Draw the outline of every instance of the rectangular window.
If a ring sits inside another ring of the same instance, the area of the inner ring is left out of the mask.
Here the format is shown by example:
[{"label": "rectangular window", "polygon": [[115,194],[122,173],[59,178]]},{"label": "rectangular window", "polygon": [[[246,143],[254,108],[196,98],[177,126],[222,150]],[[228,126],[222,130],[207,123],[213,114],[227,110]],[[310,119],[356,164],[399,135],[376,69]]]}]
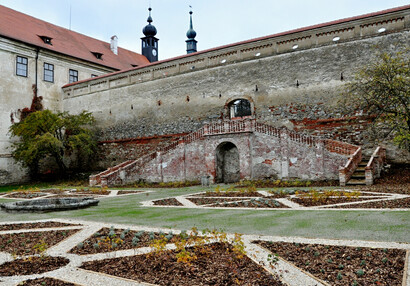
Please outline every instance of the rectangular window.
[{"label": "rectangular window", "polygon": [[28,69],[28,59],[24,57],[18,56],[17,55],[16,64],[16,75],[21,76],[27,77]]},{"label": "rectangular window", "polygon": [[78,80],[78,71],[70,69],[69,72],[69,83],[77,82]]},{"label": "rectangular window", "polygon": [[44,81],[50,82],[54,82],[54,65],[52,64],[44,63]]},{"label": "rectangular window", "polygon": [[94,78],[99,76],[95,74],[91,74],[91,78]]}]

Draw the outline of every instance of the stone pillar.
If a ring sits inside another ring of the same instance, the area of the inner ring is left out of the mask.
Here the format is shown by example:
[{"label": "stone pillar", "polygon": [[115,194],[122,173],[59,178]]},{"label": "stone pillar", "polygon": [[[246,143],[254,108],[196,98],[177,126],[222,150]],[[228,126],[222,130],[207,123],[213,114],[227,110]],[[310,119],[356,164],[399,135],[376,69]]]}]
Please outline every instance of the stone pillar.
[{"label": "stone pillar", "polygon": [[365,170],[365,179],[366,185],[372,185],[374,181],[374,177],[373,175],[372,168],[370,167],[366,167]]},{"label": "stone pillar", "polygon": [[346,186],[347,180],[346,172],[346,168],[342,167],[340,167],[339,170],[339,180],[340,186]]},{"label": "stone pillar", "polygon": [[289,176],[289,149],[288,145],[289,137],[288,131],[285,127],[280,130],[280,138],[281,158],[281,179],[290,177]]},{"label": "stone pillar", "polygon": [[325,157],[324,151],[325,147],[324,141],[323,139],[319,139],[317,142],[316,149],[316,167],[317,169],[315,173],[317,173],[318,179],[325,179],[326,177],[325,169],[324,165]]}]

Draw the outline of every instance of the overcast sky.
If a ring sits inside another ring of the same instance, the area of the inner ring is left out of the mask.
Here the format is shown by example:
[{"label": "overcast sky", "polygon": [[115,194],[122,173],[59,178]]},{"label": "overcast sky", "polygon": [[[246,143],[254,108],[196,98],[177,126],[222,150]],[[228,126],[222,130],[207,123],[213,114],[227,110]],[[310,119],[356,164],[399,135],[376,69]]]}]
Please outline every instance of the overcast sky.
[{"label": "overcast sky", "polygon": [[0,0],[0,4],[63,27],[69,28],[70,22],[70,5],[71,7],[71,30],[108,42],[112,35],[117,35],[119,39],[119,46],[136,52],[141,53],[141,46],[142,28],[147,24],[146,20],[148,15],[147,8],[151,3],[153,22],[158,31],[159,45],[159,58],[164,59],[186,54],[186,33],[189,27],[189,5],[193,6],[193,16],[194,28],[197,32],[198,50],[202,50],[240,41],[343,18],[350,17],[409,4],[409,0],[287,0],[283,1],[275,0],[105,0]]}]

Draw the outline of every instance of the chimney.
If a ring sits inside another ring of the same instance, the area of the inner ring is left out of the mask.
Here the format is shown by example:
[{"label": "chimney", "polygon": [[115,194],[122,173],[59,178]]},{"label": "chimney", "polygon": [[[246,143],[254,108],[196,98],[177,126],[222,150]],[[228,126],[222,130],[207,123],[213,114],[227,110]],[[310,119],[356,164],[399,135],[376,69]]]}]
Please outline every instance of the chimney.
[{"label": "chimney", "polygon": [[111,37],[111,41],[110,48],[112,52],[116,55],[118,55],[118,37],[115,35]]}]

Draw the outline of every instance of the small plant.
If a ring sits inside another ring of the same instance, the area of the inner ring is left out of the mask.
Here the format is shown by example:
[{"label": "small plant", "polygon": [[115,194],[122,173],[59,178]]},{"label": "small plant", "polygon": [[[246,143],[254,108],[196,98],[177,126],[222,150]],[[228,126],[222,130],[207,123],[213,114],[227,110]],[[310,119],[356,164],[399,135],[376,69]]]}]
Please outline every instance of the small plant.
[{"label": "small plant", "polygon": [[274,265],[279,261],[278,254],[274,253],[276,254],[268,254],[268,256],[267,260],[269,264],[273,266]]},{"label": "small plant", "polygon": [[384,264],[388,262],[388,260],[385,256],[382,260],[382,261]]},{"label": "small plant", "polygon": [[341,264],[337,267],[342,270],[343,268],[344,270],[344,265],[342,264]]},{"label": "small plant", "polygon": [[357,281],[355,279],[352,284],[352,286],[358,286],[359,285]]},{"label": "small plant", "polygon": [[320,252],[316,251],[314,254],[314,256],[318,257],[319,255],[320,257]]},{"label": "small plant", "polygon": [[139,241],[140,241],[139,238],[135,236],[132,240],[132,244],[134,247],[138,245]]},{"label": "small plant", "polygon": [[99,243],[94,243],[93,245],[94,249],[99,249],[100,245]]},{"label": "small plant", "polygon": [[358,277],[360,277],[364,275],[364,271],[361,269],[359,269],[356,273]]},{"label": "small plant", "polygon": [[77,248],[82,249],[84,247],[84,243],[81,242],[77,244]]},{"label": "small plant", "polygon": [[38,252],[42,258],[45,254],[45,250],[46,251],[48,246],[46,242],[43,240],[40,241],[40,242],[33,246],[33,248],[37,254]]},{"label": "small plant", "polygon": [[329,263],[333,263],[333,261],[330,257],[327,261]]},{"label": "small plant", "polygon": [[361,260],[360,265],[361,266],[362,266],[366,265],[366,261],[365,260]]},{"label": "small plant", "polygon": [[112,239],[113,238],[117,235],[116,234],[114,230],[110,230],[108,235],[110,239],[111,238]]},{"label": "small plant", "polygon": [[339,272],[336,278],[338,279],[336,280],[342,280],[343,278],[342,274],[340,273],[342,272]]}]

